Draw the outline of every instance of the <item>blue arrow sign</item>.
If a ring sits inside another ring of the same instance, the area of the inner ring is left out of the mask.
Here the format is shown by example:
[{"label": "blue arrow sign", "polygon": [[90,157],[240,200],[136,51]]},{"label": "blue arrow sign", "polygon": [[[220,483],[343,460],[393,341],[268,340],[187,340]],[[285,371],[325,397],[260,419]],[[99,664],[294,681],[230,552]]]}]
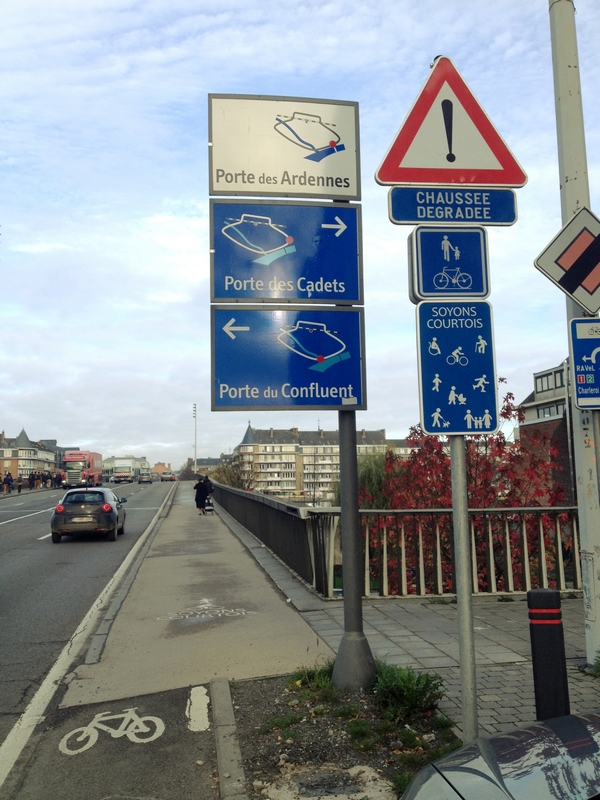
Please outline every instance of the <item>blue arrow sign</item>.
[{"label": "blue arrow sign", "polygon": [[475,226],[471,227],[463,226],[458,227],[418,226],[409,239],[409,253],[410,295],[412,302],[440,297],[460,297],[486,298],[489,294],[487,243],[487,234],[483,227]]},{"label": "blue arrow sign", "polygon": [[484,225],[507,226],[514,224],[517,219],[516,197],[514,191],[510,189],[460,189],[449,187],[433,187],[395,187],[390,190],[388,198],[390,220],[395,224],[442,224],[446,225],[456,223],[463,224],[476,223]]},{"label": "blue arrow sign", "polygon": [[492,434],[498,427],[498,414],[491,306],[485,302],[447,301],[443,302],[423,302],[417,308],[417,320],[421,421],[422,428],[427,434],[458,435]]},{"label": "blue arrow sign", "polygon": [[360,207],[346,204],[273,201],[227,201],[211,200],[211,301],[218,302],[292,301],[311,303],[362,304],[362,283]]},{"label": "blue arrow sign", "polygon": [[572,373],[575,390],[575,405],[581,409],[600,409],[600,321],[595,318],[582,318],[580,319],[572,319],[570,325],[570,342]]},{"label": "blue arrow sign", "polygon": [[212,355],[213,365],[212,410],[289,409],[366,409],[366,386],[364,372],[364,342],[362,309],[316,310],[312,307],[301,310],[287,307],[249,308],[240,305],[212,307]]}]

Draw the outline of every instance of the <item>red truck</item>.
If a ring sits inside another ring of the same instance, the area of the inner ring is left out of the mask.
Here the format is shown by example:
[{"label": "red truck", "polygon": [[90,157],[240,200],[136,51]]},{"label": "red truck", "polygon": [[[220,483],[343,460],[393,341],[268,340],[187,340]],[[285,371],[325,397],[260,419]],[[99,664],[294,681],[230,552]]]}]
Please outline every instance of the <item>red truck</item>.
[{"label": "red truck", "polygon": [[102,486],[102,455],[88,451],[66,451],[63,458],[62,468],[65,476],[61,484],[66,488],[85,486]]}]

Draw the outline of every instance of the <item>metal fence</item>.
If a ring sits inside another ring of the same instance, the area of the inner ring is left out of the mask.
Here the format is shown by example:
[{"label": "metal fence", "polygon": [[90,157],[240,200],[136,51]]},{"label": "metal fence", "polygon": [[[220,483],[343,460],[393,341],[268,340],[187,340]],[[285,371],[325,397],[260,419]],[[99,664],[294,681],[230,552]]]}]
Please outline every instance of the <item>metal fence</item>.
[{"label": "metal fence", "polygon": [[[527,591],[532,588],[555,588],[562,591],[582,588],[576,506],[575,507],[495,508],[469,510],[473,593],[508,594]],[[413,510],[361,510],[364,563],[364,594],[385,596],[434,595],[454,594],[452,509]],[[222,507],[277,555],[285,564],[325,597],[333,597],[342,590],[340,510],[336,508],[306,508],[254,493],[216,485],[215,498]]]}]

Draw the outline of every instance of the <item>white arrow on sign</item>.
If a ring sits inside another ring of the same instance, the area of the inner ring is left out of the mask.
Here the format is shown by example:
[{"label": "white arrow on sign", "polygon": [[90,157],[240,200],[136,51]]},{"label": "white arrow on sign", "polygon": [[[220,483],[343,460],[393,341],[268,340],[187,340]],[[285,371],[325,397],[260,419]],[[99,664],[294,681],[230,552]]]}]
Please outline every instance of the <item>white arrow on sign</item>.
[{"label": "white arrow on sign", "polygon": [[595,364],[596,362],[596,357],[599,352],[600,354],[600,348],[595,348],[589,357],[587,356],[583,356],[582,359],[584,361],[590,361]]},{"label": "white arrow on sign", "polygon": [[230,338],[235,339],[236,337],[233,331],[248,331],[250,330],[249,326],[238,326],[234,327],[233,325],[235,322],[235,318],[231,318],[223,328],[223,330]]},{"label": "white arrow on sign", "polygon": [[336,223],[329,223],[331,224],[323,223],[322,226],[323,228],[336,229],[335,237],[339,237],[347,228],[347,226],[337,215],[335,218]]}]

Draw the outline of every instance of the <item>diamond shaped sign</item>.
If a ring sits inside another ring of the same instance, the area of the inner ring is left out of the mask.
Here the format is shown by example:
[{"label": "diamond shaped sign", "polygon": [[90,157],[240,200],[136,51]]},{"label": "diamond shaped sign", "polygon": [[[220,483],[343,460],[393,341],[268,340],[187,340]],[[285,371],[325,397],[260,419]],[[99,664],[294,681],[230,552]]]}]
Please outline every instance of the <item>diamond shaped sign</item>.
[{"label": "diamond shaped sign", "polygon": [[600,220],[586,208],[582,208],[567,224],[534,261],[535,266],[562,290],[587,311],[594,314],[600,309]]}]

